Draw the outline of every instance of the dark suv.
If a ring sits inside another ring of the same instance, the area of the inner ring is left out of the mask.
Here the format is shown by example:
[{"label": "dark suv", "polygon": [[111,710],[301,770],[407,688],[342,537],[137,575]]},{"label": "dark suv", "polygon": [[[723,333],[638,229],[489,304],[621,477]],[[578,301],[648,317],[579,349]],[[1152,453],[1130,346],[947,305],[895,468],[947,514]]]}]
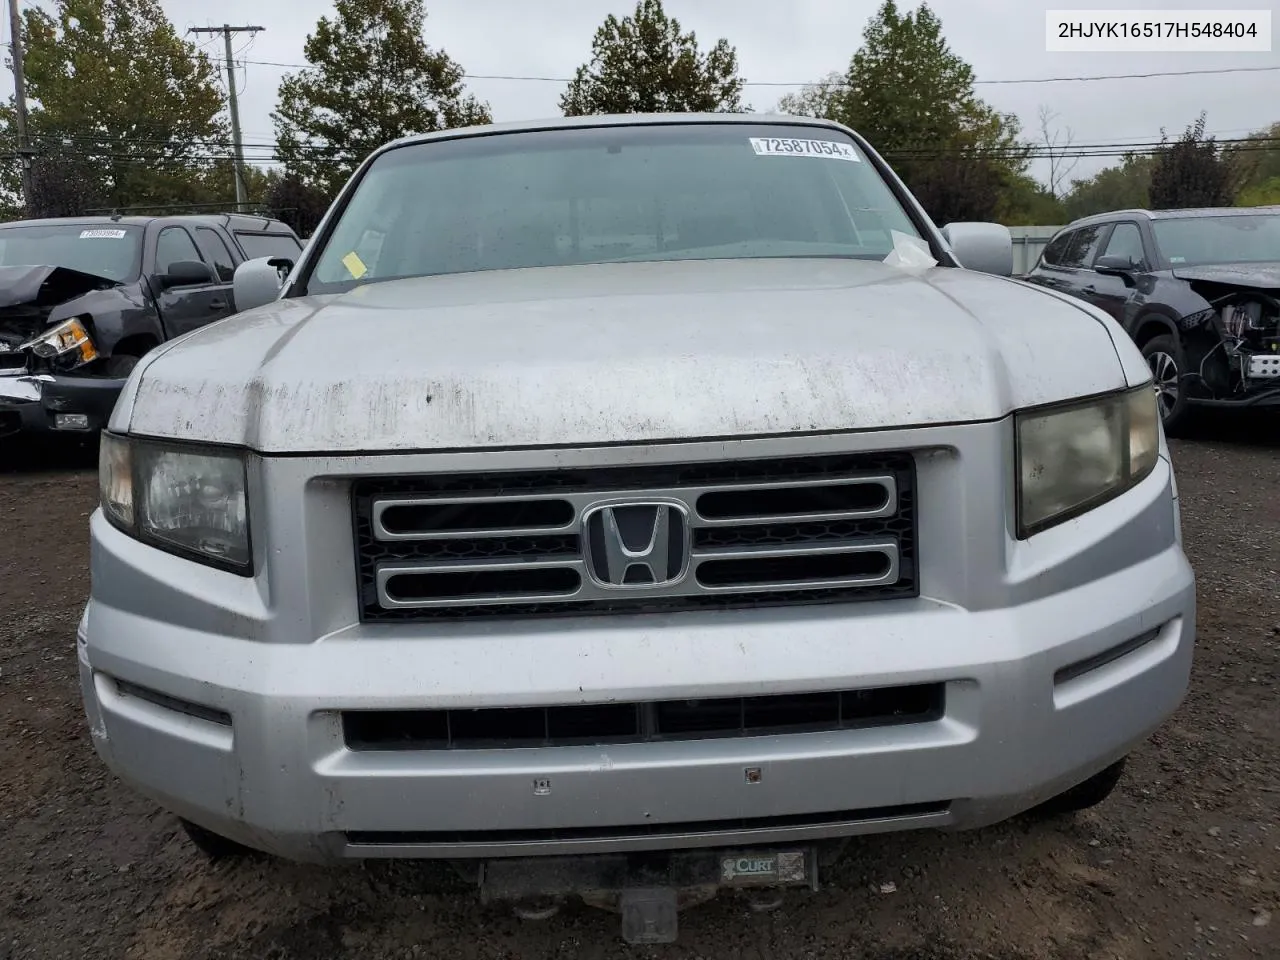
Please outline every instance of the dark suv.
[{"label": "dark suv", "polygon": [[246,260],[269,256],[297,262],[303,245],[289,227],[276,219],[239,214],[153,217],[86,217],[19,221],[0,224],[0,437],[21,432],[95,432],[104,427],[126,378],[142,356],[160,343],[235,313],[232,277],[237,266]]},{"label": "dark suv", "polygon": [[1154,375],[1166,431],[1172,435],[1183,429],[1198,407],[1280,407],[1280,207],[1149,210],[1124,210],[1076,220],[1053,237],[1026,280],[1085,300],[1111,313],[1140,347]]}]

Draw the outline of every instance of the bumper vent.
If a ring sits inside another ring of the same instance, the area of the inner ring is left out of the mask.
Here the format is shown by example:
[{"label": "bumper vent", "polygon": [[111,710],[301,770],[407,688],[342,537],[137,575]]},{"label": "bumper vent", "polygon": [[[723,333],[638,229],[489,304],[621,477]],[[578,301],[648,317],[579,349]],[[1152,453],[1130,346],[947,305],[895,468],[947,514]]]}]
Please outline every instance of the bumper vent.
[{"label": "bumper vent", "polygon": [[353,711],[342,714],[346,745],[357,751],[392,750],[495,749],[582,745],[610,745],[626,743],[834,731],[934,721],[943,716],[945,684],[938,683],[847,691],[755,697],[628,703],[585,704],[549,707],[398,711]]},{"label": "bumper vent", "polygon": [[934,802],[854,810],[702,822],[654,823],[595,827],[426,832],[386,831],[348,831],[343,835],[350,846],[369,848],[400,846],[493,845],[501,844],[532,845],[610,840],[631,841],[647,838],[702,836],[714,839],[717,834],[730,835],[741,832],[774,832],[814,830],[817,837],[837,836],[860,833],[859,826],[876,822],[944,817],[950,812],[950,802]]},{"label": "bumper vent", "polygon": [[916,597],[915,463],[908,454],[872,456],[837,456],[556,471],[360,479],[352,487],[361,617],[365,622],[490,617],[646,612]]}]

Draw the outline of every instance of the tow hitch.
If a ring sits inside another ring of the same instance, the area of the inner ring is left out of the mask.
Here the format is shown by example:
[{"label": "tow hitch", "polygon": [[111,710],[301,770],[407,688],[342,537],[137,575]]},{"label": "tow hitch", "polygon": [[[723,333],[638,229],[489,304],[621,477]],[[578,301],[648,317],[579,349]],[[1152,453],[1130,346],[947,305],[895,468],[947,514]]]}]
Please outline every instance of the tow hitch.
[{"label": "tow hitch", "polygon": [[509,902],[524,919],[545,919],[555,914],[561,902],[575,896],[588,905],[620,913],[623,939],[630,944],[671,943],[678,938],[678,912],[714,899],[723,888],[746,894],[753,910],[770,910],[780,905],[786,887],[818,888],[819,851],[812,846],[745,850],[733,849],[571,857],[510,858],[483,862],[478,872],[481,898],[485,903]]}]

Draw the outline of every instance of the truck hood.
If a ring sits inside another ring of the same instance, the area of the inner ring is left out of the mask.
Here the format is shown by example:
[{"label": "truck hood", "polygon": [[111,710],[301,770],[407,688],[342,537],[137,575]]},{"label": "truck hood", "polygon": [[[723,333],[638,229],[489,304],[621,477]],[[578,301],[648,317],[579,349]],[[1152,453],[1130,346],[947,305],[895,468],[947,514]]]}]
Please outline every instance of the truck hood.
[{"label": "truck hood", "polygon": [[1125,387],[1126,378],[1112,333],[1098,314],[1031,285],[953,268],[935,268],[918,277],[879,262],[836,259],[776,259],[606,264],[482,272],[375,283],[338,295],[287,299],[237,315],[171,342],[135,373],[112,421],[112,430],[247,446],[265,453],[340,453],[655,441],[866,429],[995,419],[1019,408]]},{"label": "truck hood", "polygon": [[0,350],[11,349],[40,332],[56,307],[90,292],[118,286],[113,280],[65,267],[49,265],[22,265],[18,266],[0,266]]}]

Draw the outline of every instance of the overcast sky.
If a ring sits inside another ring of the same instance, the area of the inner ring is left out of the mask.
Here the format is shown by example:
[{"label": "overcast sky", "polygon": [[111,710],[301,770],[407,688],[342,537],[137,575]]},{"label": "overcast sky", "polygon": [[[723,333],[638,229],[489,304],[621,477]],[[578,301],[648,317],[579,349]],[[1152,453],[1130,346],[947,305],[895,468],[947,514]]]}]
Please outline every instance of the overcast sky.
[{"label": "overcast sky", "polygon": [[[1154,141],[1164,126],[1175,137],[1205,109],[1209,132],[1233,138],[1280,120],[1280,71],[1079,82],[1002,84],[983,81],[1280,65],[1280,45],[1265,53],[1046,53],[1045,11],[1051,9],[1264,9],[1275,5],[1270,0],[930,0],[952,49],[974,67],[980,95],[997,108],[1019,115],[1026,132],[1038,127],[1038,107],[1048,104],[1058,115],[1057,125],[1072,130],[1076,144]],[[736,46],[741,72],[749,82],[744,99],[757,109],[770,110],[792,86],[754,85],[804,82],[846,66],[880,0],[666,0],[666,9],[706,47],[722,36]],[[634,0],[427,0],[426,42],[444,49],[470,73],[564,78],[589,57],[592,34],[608,13],[622,15],[634,9]],[[320,16],[331,13],[332,0],[221,0],[216,6],[204,0],[161,0],[179,30],[225,22],[265,27],[251,42],[245,34],[234,41],[239,59],[301,64],[304,40]],[[564,83],[535,80],[469,79],[469,89],[489,104],[496,121],[556,116]],[[248,62],[238,71],[242,124],[246,144],[270,144],[277,85],[287,68]],[[1112,159],[1082,159],[1073,175],[1089,175]],[[222,38],[199,37],[210,52],[222,57]],[[918,0],[898,0],[902,9],[914,9]]]}]

